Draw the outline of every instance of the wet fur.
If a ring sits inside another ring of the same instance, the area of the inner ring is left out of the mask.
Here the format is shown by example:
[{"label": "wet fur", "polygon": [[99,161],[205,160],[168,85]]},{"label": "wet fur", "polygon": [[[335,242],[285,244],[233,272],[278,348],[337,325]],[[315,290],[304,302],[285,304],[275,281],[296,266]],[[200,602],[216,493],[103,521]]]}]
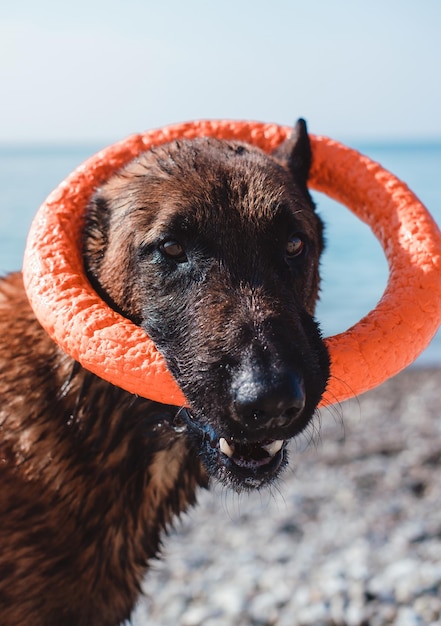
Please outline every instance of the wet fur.
[{"label": "wet fur", "polygon": [[[299,126],[293,138],[273,158],[243,144],[205,139],[173,143],[146,154],[108,182],[95,196],[89,209],[84,246],[85,265],[92,284],[107,302],[150,333],[192,406],[183,422],[178,408],[135,397],[85,371],[53,343],[36,320],[28,304],[19,272],[0,281],[0,432],[0,612],[2,625],[65,626],[115,626],[130,617],[149,560],[159,552],[161,534],[178,514],[194,503],[197,488],[208,484],[209,474],[237,488],[259,487],[274,479],[286,461],[286,451],[278,470],[248,482],[219,462],[219,450],[212,447],[215,436],[224,435],[241,441],[253,451],[258,441],[295,436],[308,424],[325,387],[329,371],[328,357],[313,315],[319,287],[318,261],[323,246],[322,228],[306,188],[310,157],[306,135]],[[264,420],[255,427],[235,410],[236,399],[244,397],[238,380],[267,388],[286,369],[301,373],[306,391],[306,406],[295,420]],[[302,232],[309,245],[304,258],[288,264],[282,255],[290,232]],[[188,259],[178,263],[165,256],[160,244],[166,239],[183,243]]]}]

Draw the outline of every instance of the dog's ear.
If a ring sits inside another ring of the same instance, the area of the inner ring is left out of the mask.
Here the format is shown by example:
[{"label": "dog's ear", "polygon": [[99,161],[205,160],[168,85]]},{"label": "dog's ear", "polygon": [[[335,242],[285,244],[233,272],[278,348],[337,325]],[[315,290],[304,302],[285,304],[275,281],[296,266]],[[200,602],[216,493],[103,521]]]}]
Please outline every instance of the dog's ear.
[{"label": "dog's ear", "polygon": [[109,209],[107,200],[98,191],[92,198],[87,208],[85,223],[83,231],[83,254],[86,272],[89,278],[93,282],[96,280],[100,272],[100,267],[103,260],[108,243],[109,219]]},{"label": "dog's ear", "polygon": [[296,182],[302,189],[307,191],[307,182],[312,161],[312,154],[311,147],[305,120],[300,118],[295,125],[291,134],[273,153],[273,156],[284,164],[291,172]]}]

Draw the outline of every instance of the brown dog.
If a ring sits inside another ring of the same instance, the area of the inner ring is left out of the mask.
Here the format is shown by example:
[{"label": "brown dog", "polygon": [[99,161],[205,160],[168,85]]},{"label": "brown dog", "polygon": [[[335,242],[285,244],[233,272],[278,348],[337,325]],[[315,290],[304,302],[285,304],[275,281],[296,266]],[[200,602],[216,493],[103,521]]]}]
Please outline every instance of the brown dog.
[{"label": "brown dog", "polygon": [[24,293],[20,274],[13,274],[0,282],[0,389],[2,394],[0,456],[0,619],[2,626],[115,626],[129,617],[150,559],[159,552],[160,536],[174,516],[194,503],[196,487],[206,485],[210,475],[237,489],[258,488],[274,480],[286,462],[286,442],[307,426],[324,391],[329,373],[329,359],[313,315],[319,287],[319,258],[323,246],[322,227],[306,187],[311,158],[305,123],[300,119],[291,138],[271,157],[246,144],[208,139],[175,142],[147,152],[108,181],[91,201],[84,237],[85,268],[95,289],[111,306],[145,329],[155,342],[190,403],[190,410],[160,404],[131,395],[84,370],[49,339],[34,317]]}]

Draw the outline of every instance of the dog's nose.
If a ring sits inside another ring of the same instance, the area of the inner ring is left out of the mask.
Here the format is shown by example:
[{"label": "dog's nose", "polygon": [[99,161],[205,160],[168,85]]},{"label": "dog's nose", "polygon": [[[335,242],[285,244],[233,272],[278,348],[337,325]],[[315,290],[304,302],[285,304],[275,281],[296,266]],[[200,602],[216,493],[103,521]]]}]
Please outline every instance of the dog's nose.
[{"label": "dog's nose", "polygon": [[235,410],[238,417],[246,426],[263,427],[285,427],[298,417],[305,405],[306,398],[303,379],[294,372],[285,372],[275,379],[267,380],[263,377],[239,377],[236,381],[234,397]]}]

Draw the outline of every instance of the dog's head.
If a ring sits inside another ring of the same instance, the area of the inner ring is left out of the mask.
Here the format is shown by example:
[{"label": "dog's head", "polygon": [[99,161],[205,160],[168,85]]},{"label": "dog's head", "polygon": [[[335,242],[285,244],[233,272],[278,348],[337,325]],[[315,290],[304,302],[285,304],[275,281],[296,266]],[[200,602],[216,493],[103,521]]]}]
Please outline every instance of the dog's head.
[{"label": "dog's head", "polygon": [[146,152],[113,177],[97,192],[90,205],[85,233],[84,255],[88,275],[97,292],[114,308],[146,330],[159,349],[190,404],[190,409],[177,411],[178,419],[184,420],[187,433],[199,447],[207,472],[239,487],[257,487],[273,479],[286,461],[286,441],[303,430],[311,419],[326,386],[329,373],[329,358],[313,315],[319,288],[319,259],[323,246],[322,226],[306,186],[311,160],[311,151],[304,121],[299,120],[291,138],[271,156],[244,143],[207,138],[177,141]]}]

